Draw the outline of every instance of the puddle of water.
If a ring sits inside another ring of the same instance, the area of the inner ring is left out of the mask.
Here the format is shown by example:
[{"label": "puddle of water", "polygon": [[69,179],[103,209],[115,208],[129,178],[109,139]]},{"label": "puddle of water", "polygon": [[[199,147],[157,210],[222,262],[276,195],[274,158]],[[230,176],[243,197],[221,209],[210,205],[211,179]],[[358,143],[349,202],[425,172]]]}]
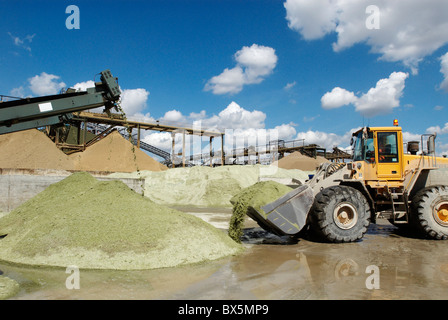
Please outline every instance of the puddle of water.
[{"label": "puddle of water", "polygon": [[229,226],[229,215],[226,213],[220,213],[198,212],[188,212],[188,213],[200,218],[206,222],[212,225],[217,228],[221,229],[225,229],[227,230]]},{"label": "puddle of water", "polygon": [[[2,274],[18,281],[22,289],[13,299],[209,299],[265,299],[269,300],[312,299],[448,299],[448,242],[417,239],[400,234],[397,228],[384,221],[370,227],[362,242],[343,244],[321,243],[301,238],[292,240],[287,237],[278,237],[252,225],[244,229],[243,244],[247,249],[243,254],[203,264],[155,270],[135,271],[80,270],[80,289],[67,290],[66,281],[70,275],[63,269],[22,268],[0,264]],[[232,211],[216,209],[212,211],[201,210],[191,211],[196,215],[213,224],[223,227],[230,217]],[[378,278],[369,270],[369,266],[377,266]],[[368,284],[377,283],[379,289],[369,289]]]}]

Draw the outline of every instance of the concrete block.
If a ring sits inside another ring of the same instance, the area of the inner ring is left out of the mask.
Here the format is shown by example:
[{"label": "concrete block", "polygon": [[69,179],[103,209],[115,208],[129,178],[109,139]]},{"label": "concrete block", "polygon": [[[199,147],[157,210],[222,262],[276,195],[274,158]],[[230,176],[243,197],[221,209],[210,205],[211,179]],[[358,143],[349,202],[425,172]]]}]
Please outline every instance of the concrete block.
[{"label": "concrete block", "polygon": [[[62,180],[69,175],[38,175],[16,174],[2,174],[0,177],[0,212],[9,212],[11,211],[44,190],[51,185]],[[124,178],[118,178],[132,189],[138,193],[142,193],[142,187],[145,183],[144,179]],[[109,178],[111,177],[99,176],[101,177],[94,177],[102,181],[113,180],[117,180],[117,178]]]}]

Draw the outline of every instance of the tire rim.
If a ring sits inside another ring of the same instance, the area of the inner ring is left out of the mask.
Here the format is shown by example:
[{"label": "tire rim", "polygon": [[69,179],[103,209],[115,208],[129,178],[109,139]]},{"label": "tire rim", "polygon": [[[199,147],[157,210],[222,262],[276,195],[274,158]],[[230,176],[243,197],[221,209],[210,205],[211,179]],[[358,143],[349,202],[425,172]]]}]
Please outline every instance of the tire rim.
[{"label": "tire rim", "polygon": [[334,210],[333,217],[335,224],[340,228],[346,230],[351,228],[355,225],[356,225],[358,218],[357,210],[356,209],[351,203],[344,202],[337,205]]},{"label": "tire rim", "polygon": [[433,215],[437,223],[444,227],[448,227],[448,202],[446,202],[444,201],[437,204],[434,208],[434,210]]}]

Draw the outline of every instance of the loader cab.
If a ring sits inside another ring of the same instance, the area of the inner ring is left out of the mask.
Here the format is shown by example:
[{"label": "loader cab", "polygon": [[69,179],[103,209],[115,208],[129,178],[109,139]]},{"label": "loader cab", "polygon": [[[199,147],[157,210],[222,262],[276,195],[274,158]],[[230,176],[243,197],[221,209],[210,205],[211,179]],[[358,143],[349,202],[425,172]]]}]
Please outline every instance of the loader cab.
[{"label": "loader cab", "polygon": [[353,154],[353,161],[360,162],[364,172],[363,180],[401,180],[403,175],[403,141],[401,127],[393,126],[395,127],[378,127],[372,128],[366,127],[361,129],[354,133],[352,138]]}]

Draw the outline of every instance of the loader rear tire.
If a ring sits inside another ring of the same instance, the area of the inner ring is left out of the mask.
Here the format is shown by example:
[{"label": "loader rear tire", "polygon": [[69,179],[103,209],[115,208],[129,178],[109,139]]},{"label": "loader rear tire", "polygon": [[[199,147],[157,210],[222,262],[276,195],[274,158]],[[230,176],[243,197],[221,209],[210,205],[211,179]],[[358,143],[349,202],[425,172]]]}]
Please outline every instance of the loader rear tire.
[{"label": "loader rear tire", "polygon": [[317,194],[309,217],[310,226],[314,233],[325,241],[338,243],[353,242],[360,240],[366,232],[370,223],[370,208],[366,199],[360,191],[348,186],[339,185],[327,188]]},{"label": "loader rear tire", "polygon": [[448,186],[433,186],[421,190],[412,198],[412,212],[410,218],[410,224],[419,232],[423,235],[436,240],[448,240]]}]

